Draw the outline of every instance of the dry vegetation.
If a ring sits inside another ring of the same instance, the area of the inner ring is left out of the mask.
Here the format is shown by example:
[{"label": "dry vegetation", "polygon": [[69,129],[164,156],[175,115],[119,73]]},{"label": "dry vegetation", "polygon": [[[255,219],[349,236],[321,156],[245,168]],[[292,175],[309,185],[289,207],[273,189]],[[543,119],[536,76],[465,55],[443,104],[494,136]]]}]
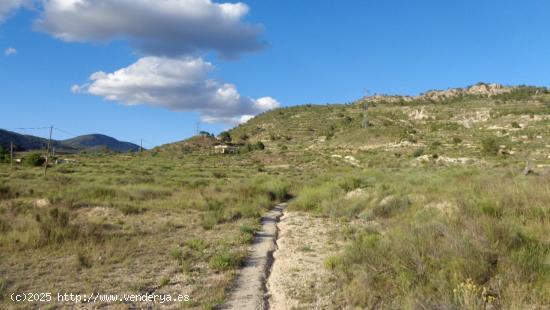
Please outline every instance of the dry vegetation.
[{"label": "dry vegetation", "polygon": [[192,301],[181,306],[209,308],[222,302],[235,272],[246,253],[246,246],[251,240],[261,213],[278,201],[284,200],[288,194],[288,184],[280,178],[234,163],[235,169],[227,169],[215,161],[198,163],[198,157],[188,157],[185,161],[175,160],[160,156],[89,155],[76,157],[77,163],[56,166],[43,178],[41,168],[19,167],[14,172],[3,164],[0,210],[0,272],[3,293],[9,291],[89,293],[93,292],[116,293],[185,293],[192,297]]},{"label": "dry vegetation", "polygon": [[[337,281],[334,305],[338,307],[381,308],[495,309],[550,308],[549,260],[550,184],[550,95],[538,88],[521,88],[495,97],[467,96],[445,101],[377,102],[368,111],[370,126],[362,129],[364,111],[360,102],[345,105],[303,106],[270,111],[231,131],[232,140],[251,145],[260,141],[267,147],[226,156],[212,154],[213,138],[199,137],[155,149],[140,155],[77,155],[77,163],[55,166],[44,179],[41,168],[0,166],[0,294],[22,290],[90,292],[186,292],[193,300],[182,307],[211,308],[223,302],[258,223],[259,215],[277,201],[287,199],[290,192],[296,195],[290,208],[337,220],[342,228],[333,238],[342,248],[324,263]],[[534,173],[524,175],[526,159]],[[11,307],[6,297],[0,302]]]}]

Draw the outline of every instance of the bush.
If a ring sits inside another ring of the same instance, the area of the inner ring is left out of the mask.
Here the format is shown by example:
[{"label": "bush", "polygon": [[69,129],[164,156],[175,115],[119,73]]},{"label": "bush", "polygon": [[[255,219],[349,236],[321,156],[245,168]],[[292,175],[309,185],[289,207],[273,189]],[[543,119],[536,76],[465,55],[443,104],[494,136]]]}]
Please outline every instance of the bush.
[{"label": "bush", "polygon": [[301,191],[296,199],[291,202],[291,206],[296,209],[305,211],[309,210],[313,210],[319,207],[323,201],[331,201],[336,197],[340,197],[344,195],[344,191],[335,183],[326,183],[319,186],[306,187]]},{"label": "bush", "polygon": [[201,239],[196,238],[185,241],[187,242],[184,243],[191,249],[198,252],[202,252],[208,247],[207,244]]},{"label": "bush", "polygon": [[419,157],[423,155],[424,153],[424,149],[420,148],[418,149],[416,149],[413,154],[414,157]]},{"label": "bush", "polygon": [[519,128],[517,129],[521,128],[521,127],[518,122],[515,121],[511,123],[511,127],[514,128]]},{"label": "bush", "polygon": [[211,258],[209,263],[210,267],[216,270],[221,271],[238,268],[244,260],[246,255],[242,252],[231,252],[227,250],[222,250]]},{"label": "bush", "polygon": [[1,185],[0,186],[0,199],[7,199],[12,197],[12,191],[10,187],[9,186]]},{"label": "bush", "polygon": [[9,153],[4,147],[0,145],[0,163],[4,163],[9,162],[10,158],[10,154]]},{"label": "bush", "polygon": [[39,153],[31,153],[24,158],[24,163],[29,166],[36,167],[42,166],[45,162],[45,158]]},{"label": "bush", "polygon": [[104,236],[100,225],[88,223],[75,224],[71,223],[69,214],[67,211],[55,208],[46,212],[36,213],[36,221],[38,222],[39,236],[35,246],[38,247],[49,245],[59,245],[69,241],[73,241],[77,240],[88,245],[94,242],[100,242],[104,241]]},{"label": "bush", "polygon": [[493,137],[487,137],[482,140],[481,143],[482,152],[486,155],[490,155],[493,156],[497,155],[500,148],[497,139]]},{"label": "bush", "polygon": [[246,153],[251,152],[257,150],[263,150],[265,149],[265,145],[260,141],[258,141],[258,142],[250,144],[246,144],[245,147],[240,149],[240,153]]}]

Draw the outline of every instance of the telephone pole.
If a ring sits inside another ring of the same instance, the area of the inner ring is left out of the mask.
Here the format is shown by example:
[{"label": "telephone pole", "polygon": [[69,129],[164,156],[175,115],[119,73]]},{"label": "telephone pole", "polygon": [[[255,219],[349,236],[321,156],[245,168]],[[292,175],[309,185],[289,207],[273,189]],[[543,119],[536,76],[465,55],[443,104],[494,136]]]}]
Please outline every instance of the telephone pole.
[{"label": "telephone pole", "polygon": [[368,103],[364,103],[364,115],[363,124],[363,128],[368,128],[369,124],[368,115]]},{"label": "telephone pole", "polygon": [[51,140],[52,136],[53,126],[51,126],[50,129],[49,137],[47,147],[47,149],[45,161],[44,176],[46,176],[49,161],[49,157],[51,145]]},{"label": "telephone pole", "polygon": [[143,139],[140,139],[140,154],[143,150]]}]

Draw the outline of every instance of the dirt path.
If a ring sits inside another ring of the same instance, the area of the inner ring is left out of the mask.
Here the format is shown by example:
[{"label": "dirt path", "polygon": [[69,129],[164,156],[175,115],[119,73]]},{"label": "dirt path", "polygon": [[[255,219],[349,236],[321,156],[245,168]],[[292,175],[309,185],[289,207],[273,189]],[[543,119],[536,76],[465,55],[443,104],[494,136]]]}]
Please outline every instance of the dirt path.
[{"label": "dirt path", "polygon": [[251,246],[251,250],[248,258],[246,259],[244,267],[240,271],[235,285],[228,302],[220,309],[241,309],[245,310],[268,309],[268,302],[266,292],[266,281],[270,271],[273,260],[272,254],[277,248],[276,242],[278,235],[277,224],[287,204],[279,204],[262,217],[262,226],[261,231],[257,233]]},{"label": "dirt path", "polygon": [[279,236],[277,240],[278,249],[274,254],[274,262],[267,283],[269,308],[274,310],[295,309],[336,309],[334,295],[337,290],[334,276],[325,266],[325,260],[337,251],[338,245],[332,241],[331,235],[337,231],[339,225],[330,219],[316,217],[306,213],[286,211],[278,224]]}]

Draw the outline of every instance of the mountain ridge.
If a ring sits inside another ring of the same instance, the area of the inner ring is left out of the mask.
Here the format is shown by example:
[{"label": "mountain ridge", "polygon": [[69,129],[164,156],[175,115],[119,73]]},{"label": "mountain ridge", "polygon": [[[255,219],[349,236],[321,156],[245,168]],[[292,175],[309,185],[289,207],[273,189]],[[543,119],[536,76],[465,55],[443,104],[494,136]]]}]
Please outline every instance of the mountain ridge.
[{"label": "mountain ridge", "polygon": [[[138,151],[141,146],[128,142],[120,141],[112,137],[101,134],[88,134],[65,140],[52,140],[51,145],[54,148],[59,151],[72,152],[83,150],[91,150],[105,148],[117,152],[123,152]],[[17,151],[25,151],[38,150],[47,148],[48,141],[47,139],[29,135],[25,135],[2,129],[0,129],[0,145],[6,149],[10,147],[10,143],[13,142]]]}]

